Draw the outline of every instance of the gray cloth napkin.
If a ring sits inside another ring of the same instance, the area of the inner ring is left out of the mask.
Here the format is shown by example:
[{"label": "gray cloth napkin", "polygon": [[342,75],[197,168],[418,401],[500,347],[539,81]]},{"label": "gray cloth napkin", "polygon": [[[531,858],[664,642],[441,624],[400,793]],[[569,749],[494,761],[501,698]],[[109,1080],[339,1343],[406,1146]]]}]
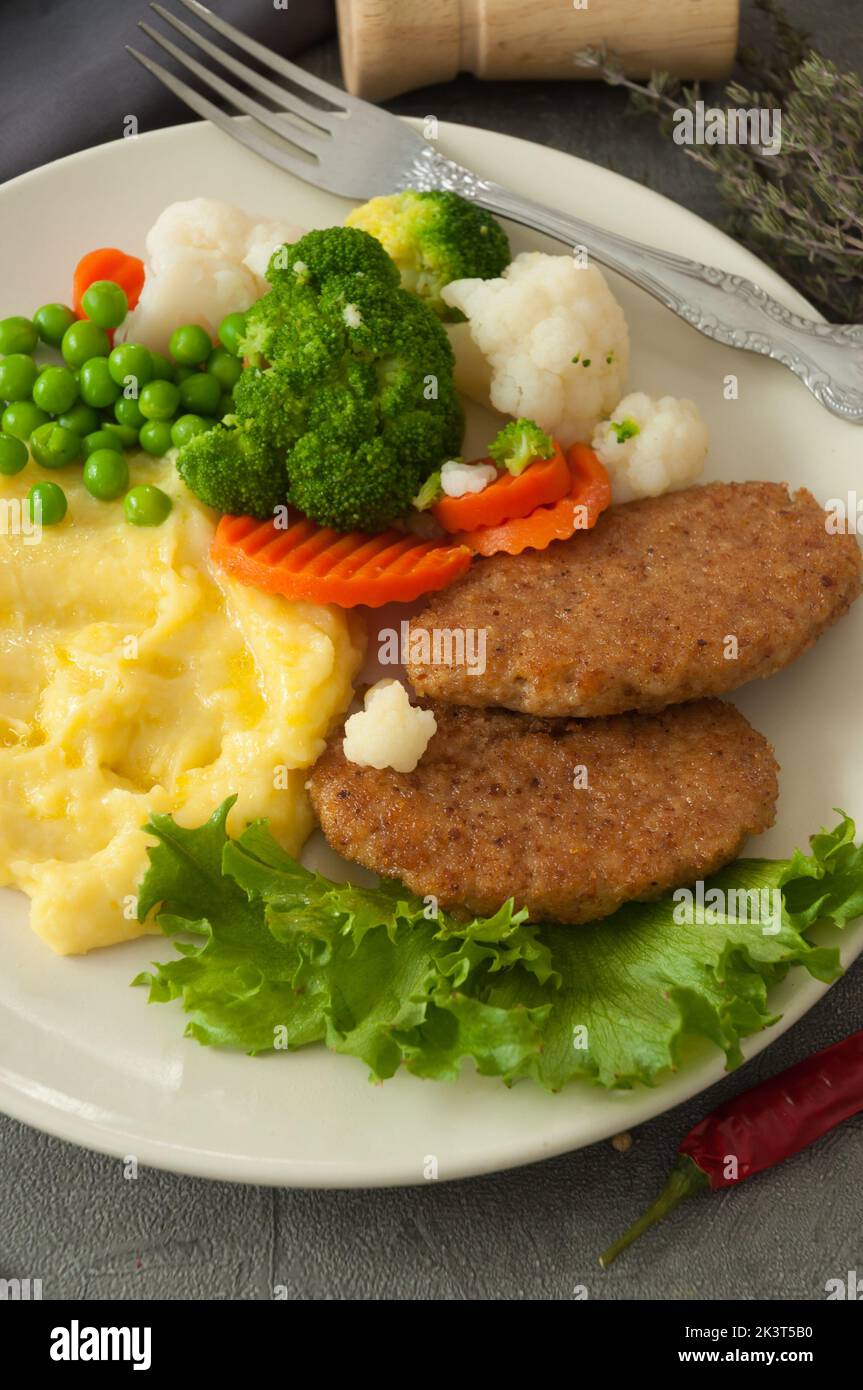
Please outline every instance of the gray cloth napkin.
[{"label": "gray cloth napkin", "polygon": [[[0,7],[0,183],[66,154],[122,137],[124,118],[135,115],[140,133],[196,117],[124,51],[125,43],[136,47],[176,71],[172,58],[158,49],[136,26],[144,18],[186,48],[186,41],[155,15],[145,0],[2,0]],[[212,0],[213,11],[283,56],[294,56],[335,32],[333,0],[288,0],[286,9],[271,0]],[[208,30],[178,0],[166,0],[165,7],[207,34]]]}]

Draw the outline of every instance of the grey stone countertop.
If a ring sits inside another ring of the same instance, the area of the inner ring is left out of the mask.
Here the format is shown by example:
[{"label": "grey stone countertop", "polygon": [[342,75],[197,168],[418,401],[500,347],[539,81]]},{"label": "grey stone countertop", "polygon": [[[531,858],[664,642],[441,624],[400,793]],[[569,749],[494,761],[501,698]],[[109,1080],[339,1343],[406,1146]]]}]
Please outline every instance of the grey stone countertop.
[{"label": "grey stone countertop", "polygon": [[[863,962],[859,962],[806,1017],[753,1061],[706,1093],[636,1130],[628,1153],[619,1153],[608,1143],[508,1173],[402,1190],[334,1192],[287,1191],[214,1183],[144,1169],[136,1182],[124,1181],[120,1161],[86,1152],[0,1117],[0,1185],[3,1201],[0,1277],[42,1277],[46,1298],[268,1299],[281,1284],[291,1299],[569,1299],[584,1285],[591,1299],[824,1299],[826,1280],[863,1268],[863,1115],[788,1162],[734,1190],[685,1204],[607,1273],[597,1268],[596,1253],[660,1190],[682,1135],[717,1102],[859,1028],[863,1019]],[[497,129],[571,151],[643,182],[716,222],[722,207],[709,178],[658,137],[652,121],[624,118],[622,93],[592,85],[482,84],[465,77],[451,84],[400,97],[393,109]],[[795,1],[787,7],[799,22],[815,26],[820,46],[848,66],[861,67],[863,35],[855,5],[839,0]],[[314,48],[303,61],[327,78],[337,75],[335,44]]]}]

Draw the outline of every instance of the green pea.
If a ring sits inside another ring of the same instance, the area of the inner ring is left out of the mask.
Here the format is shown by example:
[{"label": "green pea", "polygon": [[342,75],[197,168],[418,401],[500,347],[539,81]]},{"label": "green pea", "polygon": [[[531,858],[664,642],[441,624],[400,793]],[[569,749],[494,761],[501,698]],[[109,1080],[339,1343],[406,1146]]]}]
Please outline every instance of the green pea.
[{"label": "green pea", "polygon": [[129,491],[124,500],[124,510],[127,521],[138,526],[157,526],[162,524],[170,513],[172,505],[170,497],[159,488],[151,485],[139,485]]},{"label": "green pea", "polygon": [[130,427],[137,430],[145,423],[145,418],[141,411],[138,400],[132,397],[119,396],[113,407],[116,421],[121,425]]},{"label": "green pea", "polygon": [[221,419],[226,415],[232,413],[235,405],[233,391],[223,392],[220,399],[219,406],[216,413],[217,419]]},{"label": "green pea", "polygon": [[84,465],[83,474],[84,485],[93,497],[106,501],[116,498],[128,488],[129,476],[128,465],[122,453],[108,449],[99,449],[90,454]]},{"label": "green pea", "polygon": [[222,321],[219,327],[218,334],[219,341],[229,354],[238,358],[242,357],[241,341],[246,337],[246,316],[242,313],[236,312],[226,316]]},{"label": "green pea", "polygon": [[103,329],[113,329],[121,325],[127,315],[129,306],[127,296],[121,286],[110,280],[101,280],[92,282],[82,296],[82,307],[91,321]]},{"label": "green pea", "polygon": [[87,435],[83,440],[83,453],[85,460],[94,452],[98,450],[107,450],[116,451],[119,442],[117,434],[106,428],[101,428]]},{"label": "green pea", "polygon": [[148,420],[142,427],[140,431],[140,446],[149,454],[160,457],[164,456],[172,446],[173,440],[173,427],[168,421]]},{"label": "green pea", "polygon": [[147,348],[141,345],[130,343],[122,343],[113,348],[108,359],[110,372],[113,380],[122,387],[126,387],[128,378],[134,378],[138,393],[154,376],[154,365],[153,356]]},{"label": "green pea", "polygon": [[14,436],[4,433],[0,433],[0,474],[10,476],[18,473],[24,468],[29,460],[29,451],[25,442]]},{"label": "green pea", "polygon": [[43,525],[56,525],[63,520],[67,512],[68,505],[65,493],[59,485],[49,481],[42,481],[33,485],[27,495],[31,518],[36,519]]},{"label": "green pea", "polygon": [[179,389],[172,383],[157,379],[145,386],[140,394],[138,403],[144,418],[151,420],[171,420],[177,412],[181,399]]},{"label": "green pea", "polygon": [[7,405],[0,418],[0,426],[3,432],[24,441],[28,440],[34,430],[49,420],[48,413],[34,405],[32,400],[20,400]]},{"label": "green pea", "polygon": [[138,430],[131,426],[107,420],[103,424],[102,429],[111,436],[113,441],[110,447],[117,448],[118,444],[121,449],[136,447],[138,440]]},{"label": "green pea", "polygon": [[173,447],[181,448],[197,435],[208,431],[212,426],[210,422],[196,414],[184,414],[177,419],[170,428],[170,440]]},{"label": "green pea", "polygon": [[38,375],[38,368],[31,356],[23,353],[13,353],[0,361],[0,398],[8,402],[29,400]]},{"label": "green pea", "polygon": [[239,378],[243,369],[240,361],[224,347],[218,347],[212,352],[206,364],[206,371],[218,380],[223,391],[231,391]]},{"label": "green pea", "polygon": [[40,408],[58,416],[70,410],[78,399],[79,385],[71,371],[63,367],[49,366],[41,372],[32,388],[32,397],[35,404]]},{"label": "green pea", "polygon": [[79,388],[82,400],[88,405],[98,409],[104,409],[112,405],[120,393],[120,388],[111,377],[107,360],[104,356],[95,356],[83,363],[80,372]]},{"label": "green pea", "polygon": [[35,429],[30,439],[30,450],[39,464],[47,468],[60,468],[72,463],[80,457],[83,449],[83,442],[80,436],[52,421]]},{"label": "green pea", "polygon": [[180,384],[179,390],[181,403],[187,410],[197,414],[214,415],[218,410],[223,389],[216,377],[206,372],[198,372]]},{"label": "green pea", "polygon": [[94,408],[80,401],[58,417],[58,423],[66,428],[83,437],[99,429],[100,423],[99,415]]},{"label": "green pea", "polygon": [[190,366],[181,365],[177,365],[174,370],[173,381],[179,386],[187,379],[192,376],[199,374],[199,368]]},{"label": "green pea", "polygon": [[60,303],[50,303],[40,307],[33,316],[33,323],[42,341],[50,346],[59,348],[66,330],[76,321],[76,315],[72,309]]},{"label": "green pea", "polygon": [[110,342],[106,333],[101,327],[89,320],[77,320],[67,328],[61,341],[61,353],[68,366],[75,368],[82,368],[88,360],[96,358],[107,358],[111,348]]},{"label": "green pea", "polygon": [[173,382],[175,378],[175,370],[174,366],[167,357],[160,353],[156,352],[151,352],[151,356],[153,367],[152,380],[165,380]]},{"label": "green pea", "polygon": [[38,342],[38,332],[32,321],[22,316],[10,316],[0,321],[0,353],[5,355],[14,354],[32,354]]},{"label": "green pea", "polygon": [[194,366],[205,362],[212,352],[213,346],[208,333],[200,325],[188,324],[179,327],[172,332],[169,342],[169,352],[178,364],[188,366]]}]

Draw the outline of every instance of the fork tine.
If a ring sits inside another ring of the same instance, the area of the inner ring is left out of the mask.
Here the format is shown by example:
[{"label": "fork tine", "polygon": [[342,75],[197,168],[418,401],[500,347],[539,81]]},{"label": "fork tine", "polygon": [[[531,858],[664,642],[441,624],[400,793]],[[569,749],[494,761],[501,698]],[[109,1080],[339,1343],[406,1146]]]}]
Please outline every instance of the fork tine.
[{"label": "fork tine", "polygon": [[253,88],[321,130],[330,132],[333,118],[331,114],[318,107],[310,105],[283,86],[279,86],[220,48],[158,3],[151,3],[150,8],[166,22],[219,63],[249,84]]},{"label": "fork tine", "polygon": [[243,123],[228,116],[218,107],[160,65],[129,45],[125,45],[126,51],[188,106],[206,119],[265,159],[304,181],[308,181],[310,172],[314,166],[289,154],[283,146],[277,146],[260,138],[255,132]]},{"label": "fork tine", "polygon": [[341,89],[313,75],[282,57],[273,53],[264,46],[215,14],[198,0],[181,0],[184,6],[204,22],[245,51],[307,92],[312,91],[325,100],[345,111],[360,108],[369,108],[370,104],[349,95]]},{"label": "fork tine", "polygon": [[251,116],[276,135],[289,141],[307,153],[314,155],[327,136],[322,134],[316,135],[301,129],[279,113],[274,113],[263,107],[254,99],[212,72],[145,22],[139,22],[139,28],[184,67],[195,74],[207,86],[221,95],[243,113]]}]

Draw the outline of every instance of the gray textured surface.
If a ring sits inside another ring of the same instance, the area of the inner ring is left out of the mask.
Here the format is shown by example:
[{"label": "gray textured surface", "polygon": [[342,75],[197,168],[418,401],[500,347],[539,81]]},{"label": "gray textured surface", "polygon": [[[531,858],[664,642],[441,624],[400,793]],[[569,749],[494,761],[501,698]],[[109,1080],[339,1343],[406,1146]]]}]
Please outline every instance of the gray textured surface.
[{"label": "gray textured surface", "polygon": [[[568,1299],[583,1285],[592,1299],[823,1298],[825,1280],[863,1267],[863,1116],[851,1122],[806,1153],[734,1191],[689,1203],[607,1273],[597,1269],[596,1254],[660,1188],[680,1136],[717,1101],[860,1027],[863,1022],[863,964],[858,964],[804,1020],[747,1067],[709,1092],[636,1131],[631,1151],[621,1156],[608,1144],[503,1175],[400,1191],[308,1193],[215,1184],[143,1170],[136,1181],[125,1181],[120,1163],[64,1144],[0,1118],[0,1190],[4,1194],[0,1246],[0,1277],[41,1276],[46,1298],[269,1298],[278,1284],[298,1299]],[[482,85],[463,78],[450,86],[400,98],[395,109],[495,128],[569,150],[642,181],[716,221],[721,209],[710,183],[676,148],[659,142],[651,125],[624,118],[622,94],[592,87]],[[859,69],[863,56],[858,6],[845,0],[795,1],[787,7],[801,22],[816,25],[821,47]],[[333,44],[310,54],[309,65],[329,77],[335,73]]]}]

